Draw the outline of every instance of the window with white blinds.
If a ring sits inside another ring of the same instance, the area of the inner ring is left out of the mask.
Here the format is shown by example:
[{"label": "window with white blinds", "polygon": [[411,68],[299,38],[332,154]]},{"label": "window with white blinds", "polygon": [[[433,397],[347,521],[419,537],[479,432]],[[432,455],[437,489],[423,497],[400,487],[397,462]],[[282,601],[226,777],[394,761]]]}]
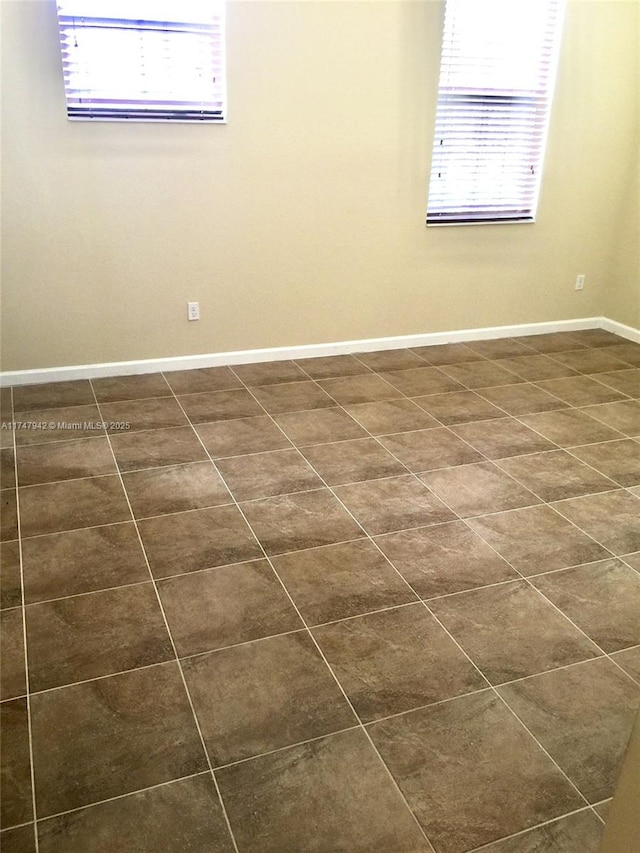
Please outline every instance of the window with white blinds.
[{"label": "window with white blinds", "polygon": [[221,122],[225,120],[226,87],[225,83],[224,4],[219,0],[58,0],[58,16],[68,117],[72,119]]},{"label": "window with white blinds", "polygon": [[445,18],[434,142],[427,211],[427,224],[461,224],[534,221],[538,198],[563,15],[563,0],[446,0]]}]

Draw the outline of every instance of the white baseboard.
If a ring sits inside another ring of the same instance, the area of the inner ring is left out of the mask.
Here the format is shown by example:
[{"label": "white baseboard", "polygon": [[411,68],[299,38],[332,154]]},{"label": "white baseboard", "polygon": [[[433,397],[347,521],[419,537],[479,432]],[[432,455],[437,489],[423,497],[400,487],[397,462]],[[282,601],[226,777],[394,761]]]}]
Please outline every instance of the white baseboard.
[{"label": "white baseboard", "polygon": [[0,387],[12,386],[121,375],[131,375],[155,372],[316,357],[372,351],[521,336],[597,328],[603,328],[630,340],[640,342],[640,331],[604,317],[593,317],[581,319],[481,328],[403,336],[356,340],[321,344],[247,350],[131,361],[0,372]]}]

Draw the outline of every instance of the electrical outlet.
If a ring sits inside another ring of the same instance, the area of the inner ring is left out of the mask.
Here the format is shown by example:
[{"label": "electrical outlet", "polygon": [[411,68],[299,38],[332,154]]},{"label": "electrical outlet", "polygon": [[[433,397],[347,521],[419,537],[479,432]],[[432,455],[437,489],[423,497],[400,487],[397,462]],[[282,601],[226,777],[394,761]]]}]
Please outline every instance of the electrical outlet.
[{"label": "electrical outlet", "polygon": [[575,285],[575,289],[576,291],[580,291],[584,289],[585,279],[585,275],[583,274],[579,274],[576,279]]},{"label": "electrical outlet", "polygon": [[200,320],[200,310],[198,302],[188,302],[188,321]]}]

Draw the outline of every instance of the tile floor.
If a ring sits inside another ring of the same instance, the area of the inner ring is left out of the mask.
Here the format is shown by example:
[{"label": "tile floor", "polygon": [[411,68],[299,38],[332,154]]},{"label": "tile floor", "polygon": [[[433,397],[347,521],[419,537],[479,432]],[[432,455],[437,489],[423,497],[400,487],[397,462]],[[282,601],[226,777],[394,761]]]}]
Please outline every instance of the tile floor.
[{"label": "tile floor", "polygon": [[640,346],[598,330],[514,339],[3,389],[2,394],[2,821],[3,853],[103,853],[107,851],[225,853],[528,853],[595,853],[640,694]]}]

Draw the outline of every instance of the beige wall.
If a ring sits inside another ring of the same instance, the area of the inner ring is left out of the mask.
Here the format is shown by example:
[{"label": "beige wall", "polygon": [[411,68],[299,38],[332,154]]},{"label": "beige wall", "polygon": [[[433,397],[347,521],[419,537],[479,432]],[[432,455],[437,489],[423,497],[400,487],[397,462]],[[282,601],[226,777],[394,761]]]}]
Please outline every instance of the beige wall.
[{"label": "beige wall", "polygon": [[[608,313],[633,326],[640,320],[636,256],[629,245],[629,210],[637,212],[637,198],[630,193],[630,177],[637,160],[638,3],[633,0],[570,0],[537,224],[426,229],[424,216],[443,5],[439,0],[259,2],[228,3],[229,124],[223,126],[70,123],[65,115],[53,0],[3,0],[3,121],[2,368],[8,370],[294,345],[595,316]],[[203,317],[197,324],[186,321],[186,301],[199,300]],[[585,291],[576,294],[572,284],[580,271],[588,276]]]}]

